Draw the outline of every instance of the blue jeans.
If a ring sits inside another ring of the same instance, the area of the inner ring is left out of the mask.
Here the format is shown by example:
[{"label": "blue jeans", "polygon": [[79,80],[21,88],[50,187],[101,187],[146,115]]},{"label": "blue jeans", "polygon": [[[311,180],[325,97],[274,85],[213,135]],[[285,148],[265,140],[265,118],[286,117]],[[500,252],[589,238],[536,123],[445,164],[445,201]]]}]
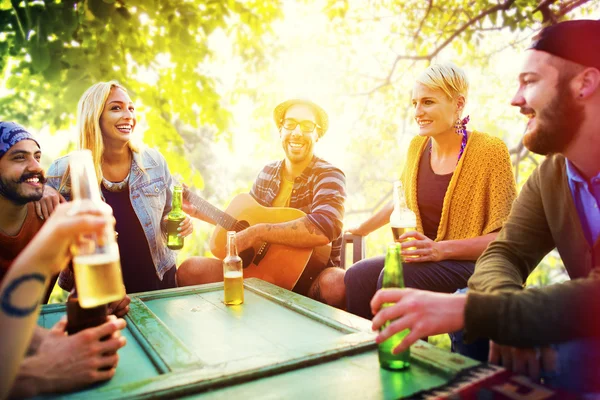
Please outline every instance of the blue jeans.
[{"label": "blue jeans", "polygon": [[[465,343],[463,340],[463,331],[456,331],[448,334],[451,340],[451,351],[482,362],[487,362],[489,353],[489,339],[477,339],[471,343]],[[457,294],[464,294],[469,290],[465,287],[456,291]]]},{"label": "blue jeans", "polygon": [[600,398],[600,339],[596,338],[587,338],[585,339],[578,339],[558,344],[553,346],[558,354],[558,370],[553,373],[545,373],[542,375],[545,383],[552,387],[560,388],[574,393],[583,394],[596,395],[590,397]]},{"label": "blue jeans", "polygon": [[[544,383],[551,387],[562,389],[572,393],[585,394],[593,398],[600,398],[600,339],[577,339],[553,345],[552,347],[557,353],[557,371],[551,372],[542,371],[542,376]],[[468,344],[463,342],[463,333],[460,331],[449,334],[452,344],[452,351],[471,358],[484,362],[488,361],[489,345],[489,339],[485,338],[478,339]],[[456,291],[458,293],[467,293],[467,288]]]},{"label": "blue jeans", "polygon": [[[571,393],[584,394],[594,394],[591,398],[600,398],[600,339],[579,339],[557,344],[552,346],[557,353],[557,371],[549,372],[542,371],[541,375],[545,384],[551,387],[562,389]],[[462,332],[455,332],[450,335],[452,342],[452,351],[483,362],[487,361],[489,346],[489,339],[479,339],[469,344],[462,343]]]},{"label": "blue jeans", "polygon": [[[445,260],[438,262],[407,263],[403,265],[405,287],[448,293],[454,293],[457,289],[465,287],[469,278],[473,274],[475,263],[468,261]],[[347,270],[345,276],[347,311],[367,319],[373,318],[370,308],[370,302],[375,293],[382,285],[384,262],[384,255],[359,261]]]}]

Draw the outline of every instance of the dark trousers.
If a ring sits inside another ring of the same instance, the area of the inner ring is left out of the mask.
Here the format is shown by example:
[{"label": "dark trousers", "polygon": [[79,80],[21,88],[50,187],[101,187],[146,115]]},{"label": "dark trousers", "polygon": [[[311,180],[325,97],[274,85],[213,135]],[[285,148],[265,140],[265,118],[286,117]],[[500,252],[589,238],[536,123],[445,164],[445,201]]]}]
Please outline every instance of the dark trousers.
[{"label": "dark trousers", "polygon": [[[470,261],[446,260],[438,262],[404,263],[404,282],[406,287],[448,293],[453,293],[458,289],[466,287],[469,277],[473,274],[475,263]],[[384,262],[384,256],[362,260],[352,266],[346,271],[345,278],[347,306],[347,311],[367,319],[373,318],[370,308],[370,302],[375,293],[382,285]]]},{"label": "dark trousers", "polygon": [[[462,331],[452,332],[448,334],[451,341],[451,351],[482,362],[487,362],[489,354],[489,339],[485,338],[479,338],[470,343],[465,343],[463,340],[464,335]],[[466,294],[469,290],[465,286],[465,288],[460,289],[455,293],[460,294]]]}]

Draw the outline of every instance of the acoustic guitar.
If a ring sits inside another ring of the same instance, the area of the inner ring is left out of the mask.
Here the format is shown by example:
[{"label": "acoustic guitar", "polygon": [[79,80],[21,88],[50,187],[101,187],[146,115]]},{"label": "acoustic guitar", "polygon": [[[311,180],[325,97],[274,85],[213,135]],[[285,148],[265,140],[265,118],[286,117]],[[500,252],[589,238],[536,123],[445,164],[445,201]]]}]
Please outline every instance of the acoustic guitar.
[{"label": "acoustic guitar", "polygon": [[[239,252],[243,261],[244,277],[253,277],[261,279],[286,289],[292,290],[305,269],[321,269],[327,265],[331,250],[331,244],[314,248],[304,248],[263,242],[255,247]],[[212,254],[219,259],[225,259],[226,252],[227,231],[240,231],[258,223],[277,223],[286,222],[300,218],[306,215],[302,210],[283,207],[265,207],[261,205],[249,194],[240,194],[235,197],[224,212],[213,206],[199,196],[186,189],[183,196],[200,213],[208,217],[216,223],[216,227],[211,237],[209,245]]]}]

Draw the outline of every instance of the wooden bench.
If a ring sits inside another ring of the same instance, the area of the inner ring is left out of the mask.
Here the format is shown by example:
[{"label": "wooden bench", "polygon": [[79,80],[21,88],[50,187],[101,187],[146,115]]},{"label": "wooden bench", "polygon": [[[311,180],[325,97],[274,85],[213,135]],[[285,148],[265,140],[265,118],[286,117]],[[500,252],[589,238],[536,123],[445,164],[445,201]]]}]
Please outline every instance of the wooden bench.
[{"label": "wooden bench", "polygon": [[353,264],[365,258],[365,237],[348,233],[344,233],[343,242],[341,252],[341,266],[346,267],[346,246],[351,243],[352,246],[352,264]]}]

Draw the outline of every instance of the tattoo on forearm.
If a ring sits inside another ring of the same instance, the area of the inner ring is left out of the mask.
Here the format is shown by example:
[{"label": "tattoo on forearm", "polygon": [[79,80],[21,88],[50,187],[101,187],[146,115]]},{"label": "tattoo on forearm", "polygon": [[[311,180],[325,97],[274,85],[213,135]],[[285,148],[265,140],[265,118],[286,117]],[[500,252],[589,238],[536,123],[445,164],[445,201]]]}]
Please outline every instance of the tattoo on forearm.
[{"label": "tattoo on forearm", "polygon": [[291,225],[288,223],[284,224],[286,225],[274,224],[268,224],[266,228],[268,230],[266,231],[277,230],[283,230],[287,228],[288,226],[292,228],[290,229],[297,229],[297,228],[293,222]]},{"label": "tattoo on forearm", "polygon": [[40,282],[43,286],[46,280],[45,276],[39,273],[32,273],[17,278],[10,282],[5,289],[0,295],[0,307],[3,312],[12,317],[25,317],[34,312],[37,308],[41,299],[36,300],[34,304],[30,307],[20,307],[12,304],[11,299],[12,294],[23,284],[33,281]]},{"label": "tattoo on forearm", "polygon": [[306,229],[310,234],[314,234],[316,232],[316,228],[308,218],[303,218],[304,224]]}]

